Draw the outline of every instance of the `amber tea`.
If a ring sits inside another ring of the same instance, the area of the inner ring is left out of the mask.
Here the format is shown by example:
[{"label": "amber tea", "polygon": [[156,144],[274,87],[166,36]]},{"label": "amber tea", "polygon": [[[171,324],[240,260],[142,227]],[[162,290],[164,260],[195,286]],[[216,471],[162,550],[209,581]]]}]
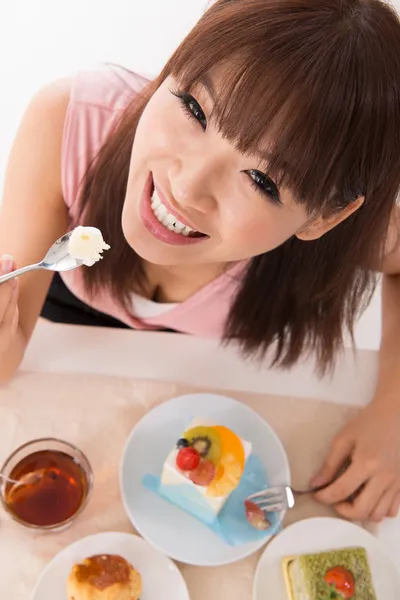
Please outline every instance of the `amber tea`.
[{"label": "amber tea", "polygon": [[37,527],[50,527],[58,525],[70,519],[78,512],[88,493],[89,484],[85,470],[77,459],[59,450],[46,449],[34,452],[21,459],[9,473],[8,477],[20,483],[6,483],[4,491],[4,501],[7,508],[18,520]]}]

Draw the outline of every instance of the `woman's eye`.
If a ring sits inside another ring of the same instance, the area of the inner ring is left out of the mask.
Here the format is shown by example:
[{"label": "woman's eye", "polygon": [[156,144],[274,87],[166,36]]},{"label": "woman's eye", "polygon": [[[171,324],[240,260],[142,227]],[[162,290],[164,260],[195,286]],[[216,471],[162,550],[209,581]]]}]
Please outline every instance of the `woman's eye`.
[{"label": "woman's eye", "polygon": [[256,170],[250,170],[246,172],[250,178],[252,186],[260,193],[269,197],[278,205],[282,206],[278,189],[276,185],[272,179],[260,171]]},{"label": "woman's eye", "polygon": [[205,114],[199,103],[197,101],[192,95],[185,92],[171,92],[178,97],[181,103],[182,107],[185,112],[191,119],[195,119],[201,126],[205,132],[207,125],[207,119]]}]

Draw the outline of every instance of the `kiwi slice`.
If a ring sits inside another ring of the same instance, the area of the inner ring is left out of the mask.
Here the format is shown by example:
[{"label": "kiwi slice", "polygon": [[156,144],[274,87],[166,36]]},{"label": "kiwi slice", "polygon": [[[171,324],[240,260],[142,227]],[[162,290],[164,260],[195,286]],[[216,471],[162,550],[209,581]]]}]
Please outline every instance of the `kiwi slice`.
[{"label": "kiwi slice", "polygon": [[206,458],[208,455],[211,448],[212,443],[208,436],[200,436],[192,438],[191,443],[190,445],[199,453],[202,458]]},{"label": "kiwi slice", "polygon": [[188,441],[191,447],[195,448],[199,453],[202,458],[206,458],[212,461],[216,465],[219,461],[221,457],[222,445],[220,436],[214,428],[209,426],[198,426],[192,428],[185,432],[184,436]]}]

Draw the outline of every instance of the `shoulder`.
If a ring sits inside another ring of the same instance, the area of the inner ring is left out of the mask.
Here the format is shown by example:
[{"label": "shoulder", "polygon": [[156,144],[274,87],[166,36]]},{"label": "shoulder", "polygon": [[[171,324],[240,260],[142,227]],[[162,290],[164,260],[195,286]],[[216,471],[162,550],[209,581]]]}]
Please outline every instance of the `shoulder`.
[{"label": "shoulder", "polygon": [[88,169],[93,162],[112,131],[120,116],[136,96],[147,84],[148,80],[135,73],[114,65],[107,65],[102,67],[88,71],[80,71],[74,78],[71,85],[70,94],[63,131],[61,166],[62,189],[64,200],[68,208],[71,221],[75,221],[79,213],[79,201],[81,186]]},{"label": "shoulder", "polygon": [[30,173],[31,178],[46,182],[46,189],[50,188],[55,191],[60,190],[62,142],[64,125],[70,99],[71,85],[71,80],[64,79],[47,85],[42,88],[33,96],[26,109],[21,120],[9,157],[7,172],[8,174],[7,180],[18,179],[22,172]]},{"label": "shoulder", "polygon": [[122,110],[129,104],[133,97],[143,89],[148,82],[147,79],[139,75],[120,66],[109,64],[94,69],[82,71],[76,74],[72,84],[70,98],[71,102],[107,110],[112,111],[118,111]]},{"label": "shoulder", "polygon": [[32,98],[23,116],[19,130],[28,131],[35,130],[39,134],[44,135],[48,133],[52,134],[56,137],[61,136],[65,118],[70,100],[72,85],[72,79],[62,79],[46,85],[37,92]]},{"label": "shoulder", "polygon": [[[34,130],[41,136],[49,134],[56,138],[61,138],[69,113],[74,111],[74,105],[79,105],[89,115],[96,111],[96,109],[114,112],[118,112],[126,107],[130,102],[148,83],[147,79],[137,74],[118,66],[109,65],[88,71],[81,71],[71,78],[59,80],[46,85],[33,96],[24,114],[20,127],[23,132]],[[79,112],[79,107],[75,107],[75,111]]]}]

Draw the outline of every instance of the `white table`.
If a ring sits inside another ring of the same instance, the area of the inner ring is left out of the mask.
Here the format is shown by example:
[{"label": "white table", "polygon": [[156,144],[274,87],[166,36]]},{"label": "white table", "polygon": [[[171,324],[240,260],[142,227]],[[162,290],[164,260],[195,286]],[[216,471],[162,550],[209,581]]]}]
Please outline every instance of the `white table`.
[{"label": "white table", "polygon": [[[222,389],[235,389],[243,391],[265,392],[296,396],[307,396],[345,404],[363,405],[369,402],[372,396],[377,374],[377,350],[360,350],[355,354],[349,349],[344,352],[331,379],[318,380],[313,373],[313,362],[307,361],[286,372],[242,361],[234,349],[223,349],[214,341],[196,339],[189,336],[165,333],[78,327],[56,325],[41,321],[36,329],[22,366],[24,370],[37,371],[102,373],[141,379],[175,381]],[[379,528],[379,537],[400,569],[400,517],[385,521]]]}]

